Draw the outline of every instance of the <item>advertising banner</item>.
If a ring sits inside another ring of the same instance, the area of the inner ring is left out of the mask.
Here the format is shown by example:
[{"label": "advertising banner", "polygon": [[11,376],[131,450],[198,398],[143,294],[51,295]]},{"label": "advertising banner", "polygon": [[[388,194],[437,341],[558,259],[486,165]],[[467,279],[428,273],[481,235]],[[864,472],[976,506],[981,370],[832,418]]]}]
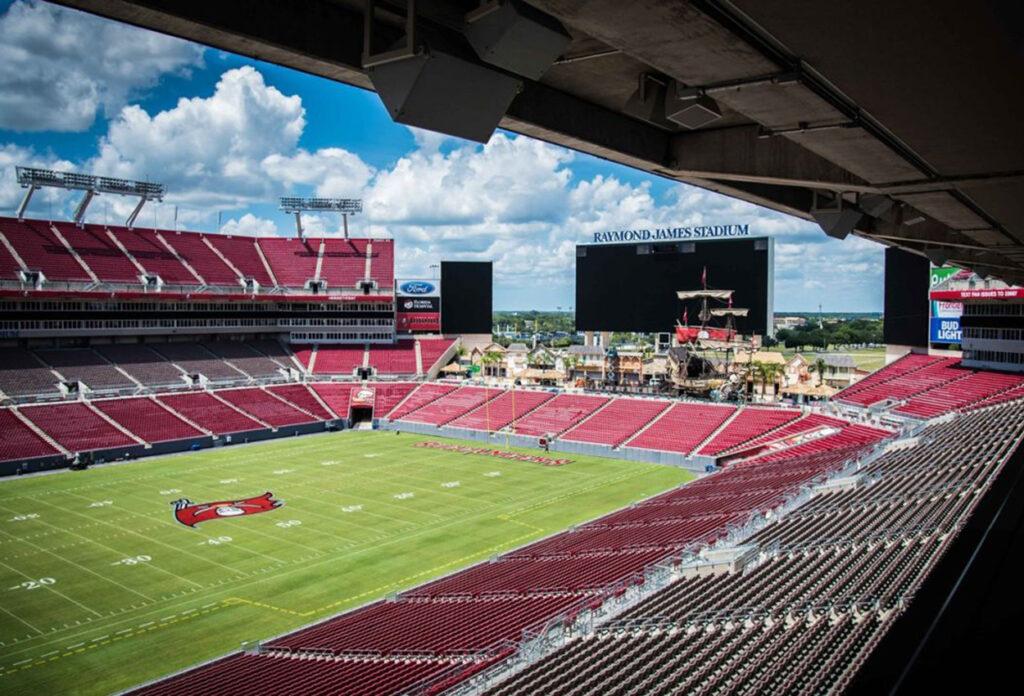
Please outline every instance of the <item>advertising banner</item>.
[{"label": "advertising banner", "polygon": [[960,317],[951,318],[933,317],[930,320],[930,339],[931,343],[944,344],[958,344],[962,342],[962,334],[960,324]]},{"label": "advertising banner", "polygon": [[440,333],[440,284],[439,280],[414,279],[401,279],[396,282],[396,330],[400,333]]}]

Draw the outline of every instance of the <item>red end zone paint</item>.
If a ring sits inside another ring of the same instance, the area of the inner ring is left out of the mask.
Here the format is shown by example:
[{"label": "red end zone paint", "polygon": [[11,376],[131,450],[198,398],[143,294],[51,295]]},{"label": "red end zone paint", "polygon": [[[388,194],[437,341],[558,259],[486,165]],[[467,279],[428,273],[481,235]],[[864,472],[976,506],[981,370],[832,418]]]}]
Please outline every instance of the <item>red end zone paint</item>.
[{"label": "red end zone paint", "polygon": [[260,496],[246,499],[205,503],[194,503],[184,498],[173,501],[175,519],[184,525],[194,527],[199,523],[214,519],[236,517],[270,511],[283,505],[283,501],[275,500],[271,492],[267,492]]}]

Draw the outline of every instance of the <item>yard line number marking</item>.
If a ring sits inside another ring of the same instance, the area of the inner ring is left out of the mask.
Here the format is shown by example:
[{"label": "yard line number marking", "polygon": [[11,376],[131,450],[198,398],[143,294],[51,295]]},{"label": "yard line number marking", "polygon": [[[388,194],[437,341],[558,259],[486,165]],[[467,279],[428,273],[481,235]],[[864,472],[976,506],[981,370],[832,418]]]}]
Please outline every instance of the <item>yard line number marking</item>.
[{"label": "yard line number marking", "polygon": [[32,590],[55,584],[56,580],[51,577],[45,577],[34,580],[29,580],[8,588],[10,590]]}]

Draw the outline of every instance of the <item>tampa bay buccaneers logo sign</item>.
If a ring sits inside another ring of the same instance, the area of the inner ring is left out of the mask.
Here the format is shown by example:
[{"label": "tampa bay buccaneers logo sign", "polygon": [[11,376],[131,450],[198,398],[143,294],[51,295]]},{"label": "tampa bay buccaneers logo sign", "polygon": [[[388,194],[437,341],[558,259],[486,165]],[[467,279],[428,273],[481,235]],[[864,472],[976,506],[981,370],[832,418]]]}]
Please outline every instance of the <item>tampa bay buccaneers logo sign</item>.
[{"label": "tampa bay buccaneers logo sign", "polygon": [[199,523],[211,520],[249,515],[270,511],[283,505],[283,501],[275,500],[271,492],[267,492],[260,496],[246,499],[203,503],[195,503],[185,498],[179,499],[172,502],[175,519],[182,524],[193,528]]}]

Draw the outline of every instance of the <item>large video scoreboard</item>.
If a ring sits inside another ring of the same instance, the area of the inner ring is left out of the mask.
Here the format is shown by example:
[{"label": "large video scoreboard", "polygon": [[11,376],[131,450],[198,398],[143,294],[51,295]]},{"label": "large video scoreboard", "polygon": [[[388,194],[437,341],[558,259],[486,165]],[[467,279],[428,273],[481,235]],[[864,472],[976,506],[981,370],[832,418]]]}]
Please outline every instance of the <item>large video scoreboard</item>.
[{"label": "large video scoreboard", "polygon": [[707,269],[708,288],[734,290],[733,306],[749,308],[749,316],[736,319],[737,329],[744,334],[771,335],[773,324],[773,241],[769,236],[626,244],[589,244],[576,246],[576,327],[584,331],[613,331],[650,333],[671,331],[686,309],[691,325],[698,324],[699,301],[679,301],[676,291],[701,289],[702,273]]}]

